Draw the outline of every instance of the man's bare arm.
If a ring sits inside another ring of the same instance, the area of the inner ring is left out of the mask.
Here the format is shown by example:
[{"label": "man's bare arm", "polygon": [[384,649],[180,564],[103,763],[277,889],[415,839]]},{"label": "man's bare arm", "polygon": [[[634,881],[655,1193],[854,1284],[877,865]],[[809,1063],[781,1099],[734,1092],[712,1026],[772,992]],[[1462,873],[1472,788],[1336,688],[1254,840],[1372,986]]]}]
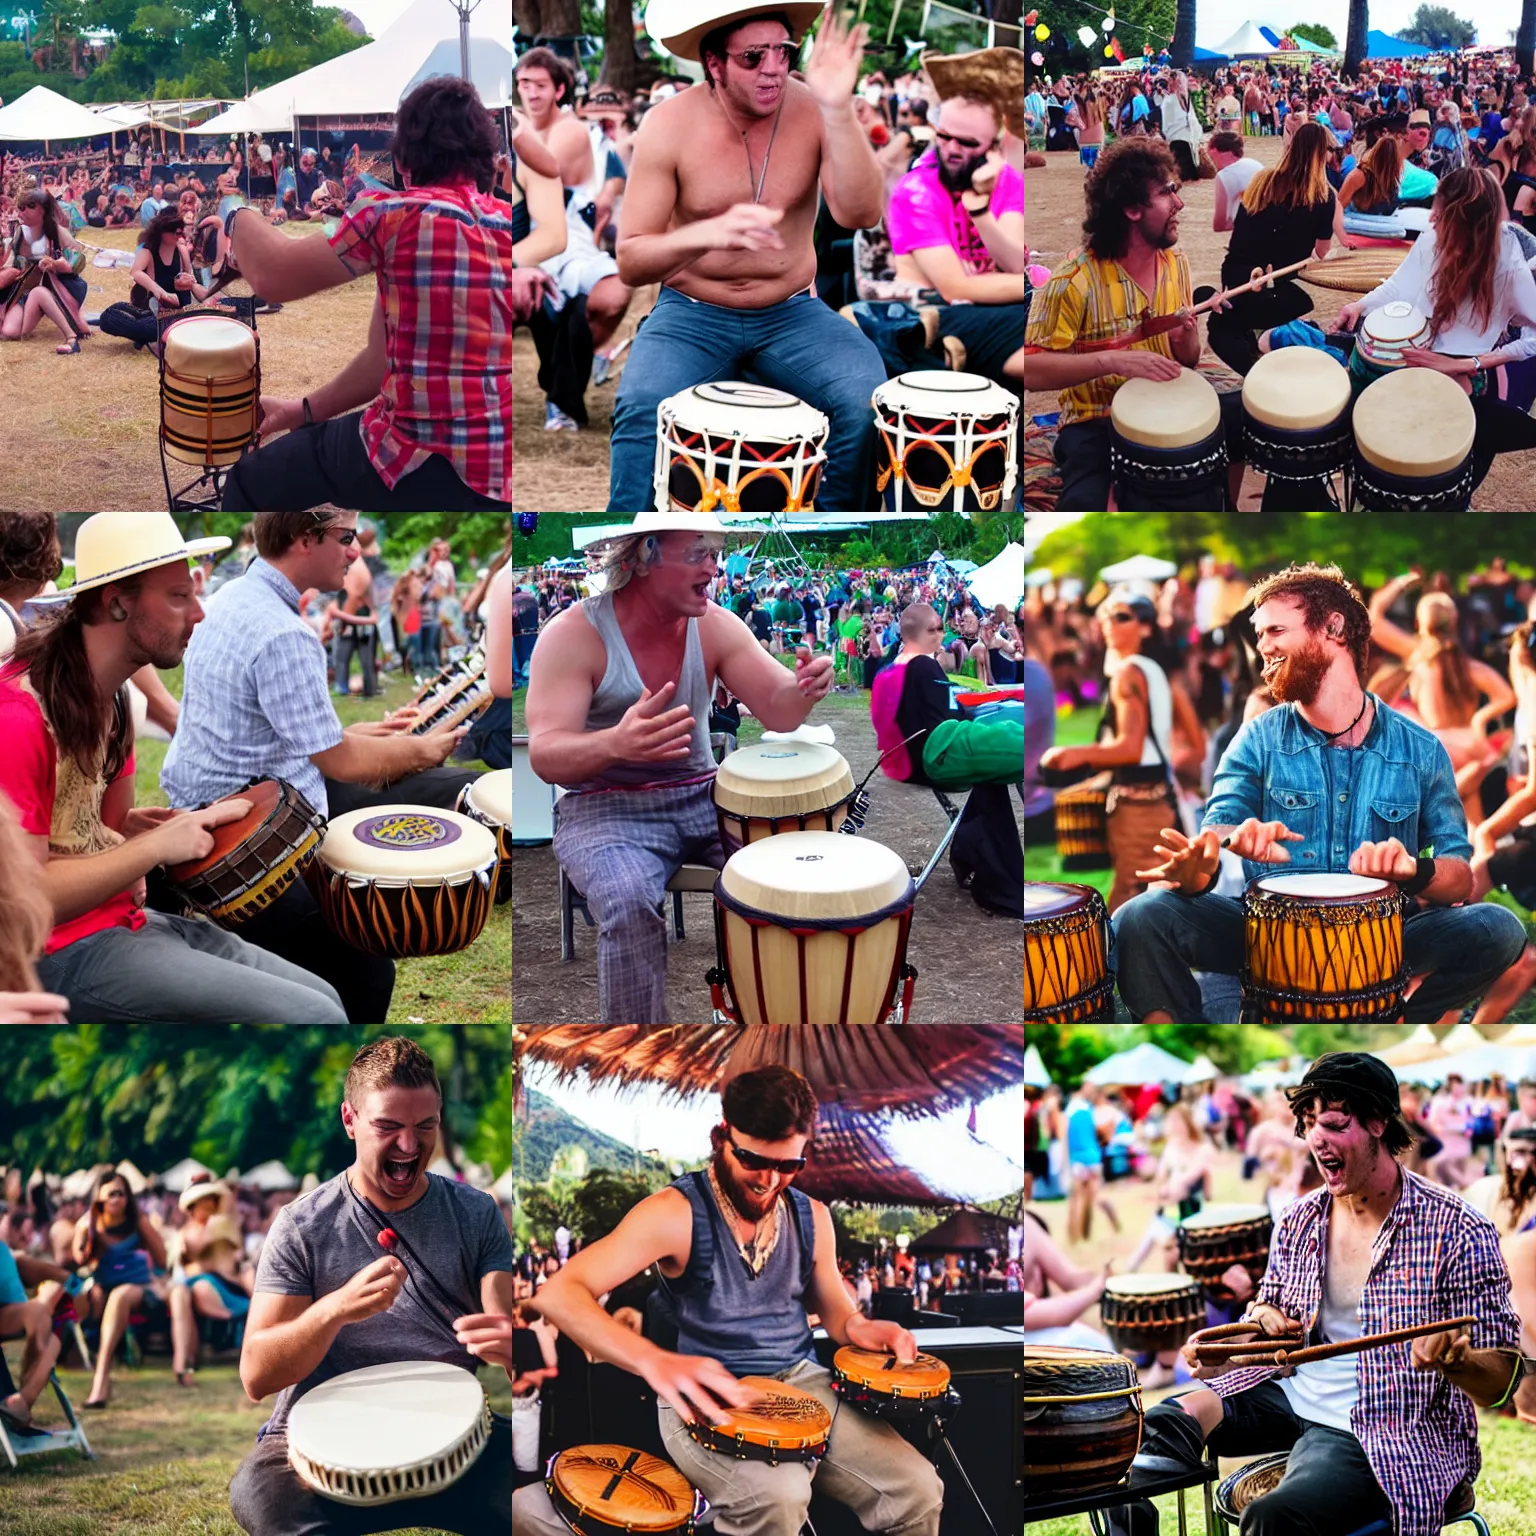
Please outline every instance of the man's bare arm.
[{"label": "man's bare arm", "polygon": [[249,1398],[254,1402],[303,1380],[318,1368],[344,1324],[330,1297],[321,1299],[259,1292],[252,1299],[240,1360],[240,1378]]}]

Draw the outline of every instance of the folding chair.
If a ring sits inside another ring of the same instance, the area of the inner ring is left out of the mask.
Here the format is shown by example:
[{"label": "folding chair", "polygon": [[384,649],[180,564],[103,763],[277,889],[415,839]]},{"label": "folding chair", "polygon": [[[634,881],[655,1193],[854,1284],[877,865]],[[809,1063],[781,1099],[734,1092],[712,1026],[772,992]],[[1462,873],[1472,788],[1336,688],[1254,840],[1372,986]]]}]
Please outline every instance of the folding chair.
[{"label": "folding chair", "polygon": [[55,1370],[47,1378],[69,1428],[62,1430],[24,1430],[8,1422],[6,1415],[0,1414],[0,1446],[11,1469],[17,1470],[20,1457],[62,1450],[78,1450],[85,1459],[95,1459],[95,1453]]}]

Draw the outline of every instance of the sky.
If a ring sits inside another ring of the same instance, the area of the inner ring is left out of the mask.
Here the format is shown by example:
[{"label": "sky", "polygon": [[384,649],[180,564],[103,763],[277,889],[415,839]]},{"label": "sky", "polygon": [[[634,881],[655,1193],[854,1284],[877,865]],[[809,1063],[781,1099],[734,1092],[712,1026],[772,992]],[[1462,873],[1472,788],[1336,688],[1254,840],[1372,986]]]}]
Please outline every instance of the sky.
[{"label": "sky", "polygon": [[[1292,5],[1280,10],[1245,5],[1242,0],[1199,0],[1196,31],[1198,44],[1215,49],[1249,20],[1279,33],[1298,23],[1325,24],[1343,47],[1348,27],[1348,0],[1298,0]],[[1451,11],[1477,24],[1479,43],[1500,45],[1510,42],[1509,33],[1519,24],[1520,0],[1487,0],[1475,6],[1463,0],[1448,0]],[[1370,27],[1396,36],[1396,29],[1410,24],[1420,0],[1371,0]],[[1095,11],[1066,0],[1060,26],[1070,14],[1069,32],[1075,33],[1081,24],[1096,25]],[[1092,0],[1096,8],[1102,0]]]},{"label": "sky", "polygon": [[[896,1118],[886,1136],[896,1159],[920,1174],[926,1173],[949,1186],[975,1200],[997,1198],[1022,1184],[1023,1084],[981,1102],[977,1107],[977,1135],[993,1152],[977,1155],[965,1128],[968,1112],[965,1108],[940,1117]],[[643,1152],[656,1150],[664,1159],[697,1160],[708,1154],[708,1129],[718,1121],[719,1101],[716,1095],[699,1096],[680,1106],[655,1087],[626,1092],[614,1087],[591,1088],[581,1082],[558,1085],[553,1070],[544,1063],[528,1063],[527,1084],[583,1123]]]}]

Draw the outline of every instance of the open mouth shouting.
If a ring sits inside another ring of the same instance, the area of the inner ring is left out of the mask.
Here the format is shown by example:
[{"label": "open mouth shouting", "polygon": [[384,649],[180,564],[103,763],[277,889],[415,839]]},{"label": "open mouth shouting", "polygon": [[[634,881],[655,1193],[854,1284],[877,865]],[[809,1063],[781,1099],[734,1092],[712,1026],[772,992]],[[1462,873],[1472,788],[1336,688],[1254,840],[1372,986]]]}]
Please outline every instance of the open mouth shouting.
[{"label": "open mouth shouting", "polygon": [[1326,1182],[1331,1186],[1341,1179],[1344,1171],[1344,1161],[1330,1153],[1315,1152],[1314,1156],[1316,1163]]},{"label": "open mouth shouting", "polygon": [[392,1197],[398,1198],[408,1195],[414,1187],[421,1167],[421,1153],[408,1158],[392,1155],[387,1155],[381,1166],[382,1182],[385,1191]]}]

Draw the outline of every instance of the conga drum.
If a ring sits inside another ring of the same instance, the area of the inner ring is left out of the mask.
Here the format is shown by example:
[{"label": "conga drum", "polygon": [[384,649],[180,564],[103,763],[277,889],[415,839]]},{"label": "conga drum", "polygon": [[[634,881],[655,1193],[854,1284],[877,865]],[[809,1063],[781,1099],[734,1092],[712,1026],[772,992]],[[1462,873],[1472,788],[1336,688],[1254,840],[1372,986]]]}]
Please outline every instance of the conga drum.
[{"label": "conga drum", "polygon": [[1369,511],[1467,511],[1473,490],[1473,442],[1477,423],[1469,397],[1453,379],[1432,369],[1405,367],[1370,384],[1354,403],[1354,509]]},{"label": "conga drum", "polygon": [[1117,1351],[1142,1354],[1179,1350],[1191,1334],[1205,1325],[1205,1309],[1199,1286],[1185,1275],[1165,1273],[1113,1275],[1107,1279],[1099,1302],[1102,1327]]},{"label": "conga drum", "polygon": [[1223,511],[1227,505],[1227,452],[1218,396],[1211,384],[1196,372],[1185,368],[1175,381],[1129,378],[1116,390],[1111,404],[1110,469],[1117,507],[1123,511]]},{"label": "conga drum", "polygon": [[967,514],[1011,506],[1017,475],[1018,398],[1012,391],[978,374],[937,370],[920,370],[902,374],[876,387],[872,397],[876,434],[876,487],[888,511],[907,512],[943,508]]},{"label": "conga drum", "polygon": [[891,1019],[893,1008],[908,1016],[914,973],[905,960],[916,887],[904,861],[895,852],[871,840],[822,831],[784,832],[747,844],[729,858],[714,886],[718,966],[708,973],[717,1010],[744,1024],[881,1024]]},{"label": "conga drum", "polygon": [[723,381],[696,386],[663,400],[658,408],[658,438],[654,472],[655,509],[661,511],[793,512],[813,509],[824,467],[830,422],[824,413],[783,391],[741,382]]},{"label": "conga drum", "polygon": [[1175,1233],[1181,1262],[1187,1274],[1199,1284],[1208,1300],[1225,1307],[1234,1301],[1233,1293],[1221,1278],[1235,1263],[1243,1266],[1256,1289],[1266,1271],[1273,1224],[1269,1211],[1263,1205],[1230,1204],[1208,1206],[1179,1222]]},{"label": "conga drum", "polygon": [[1029,1023],[1114,1022],[1113,983],[1107,974],[1108,918],[1104,901],[1096,889],[1085,885],[1027,881],[1024,886],[1024,1020]]},{"label": "conga drum", "polygon": [[1392,301],[1364,316],[1358,331],[1349,369],[1353,389],[1358,393],[1377,380],[1405,367],[1403,352],[1408,348],[1427,348],[1433,338],[1428,316],[1407,301]]},{"label": "conga drum", "polygon": [[621,1533],[649,1536],[693,1536],[696,1521],[706,1506],[701,1496],[672,1463],[640,1450],[617,1444],[579,1444],[557,1453],[548,1464],[544,1486],[555,1509],[572,1532],[585,1536],[617,1536]]},{"label": "conga drum", "polygon": [[492,911],[500,855],[496,836],[480,822],[454,812],[405,805],[364,808],[333,819],[306,876],[326,922],[333,932],[364,952],[396,959],[442,955],[462,951],[478,939]]},{"label": "conga drum", "polygon": [[1109,772],[1102,772],[1069,788],[1057,791],[1055,801],[1055,825],[1057,849],[1064,871],[1071,872],[1112,868],[1107,843],[1107,795],[1112,781]]},{"label": "conga drum", "polygon": [[701,1448],[720,1455],[762,1461],[775,1466],[783,1462],[818,1462],[825,1455],[830,1433],[832,1414],[817,1397],[803,1389],[769,1377],[743,1376],[739,1382],[759,1394],[749,1406],[727,1408],[725,1421],[715,1425],[697,1421],[687,1424],[688,1434]]},{"label": "conga drum", "polygon": [[204,313],[189,315],[171,322],[162,332],[160,361],[161,439],[165,455],[182,463],[205,468],[229,466],[257,441],[260,384],[258,336],[252,329],[228,317]]},{"label": "conga drum", "polygon": [[753,841],[786,831],[837,831],[845,821],[855,793],[853,775],[845,758],[830,745],[790,740],[759,742],[728,754],[720,763],[712,789],[722,844],[728,854]]},{"label": "conga drum", "polygon": [[1290,347],[1261,356],[1245,378],[1242,391],[1248,464],[1267,477],[1261,505],[1264,511],[1313,510],[1336,504],[1331,477],[1348,469],[1353,447],[1350,413],[1353,397],[1347,369],[1326,352],[1307,347]]},{"label": "conga drum", "polygon": [[495,901],[497,906],[510,902],[512,887],[513,793],[511,768],[485,773],[462,790],[455,810],[489,829],[497,839],[499,858]]},{"label": "conga drum", "polygon": [[1395,882],[1347,874],[1279,874],[1253,880],[1244,892],[1245,954],[1242,981],[1247,1022],[1276,1023],[1307,1021],[1399,1021],[1407,975],[1403,962],[1401,893]]},{"label": "conga drum", "polygon": [[1139,1384],[1132,1362],[1117,1354],[1065,1346],[1026,1344],[1023,1351],[1023,1449],[1026,1501],[1050,1502],[1074,1494],[1102,1492],[1116,1487],[1126,1479],[1140,1444],[1144,1417]]}]

